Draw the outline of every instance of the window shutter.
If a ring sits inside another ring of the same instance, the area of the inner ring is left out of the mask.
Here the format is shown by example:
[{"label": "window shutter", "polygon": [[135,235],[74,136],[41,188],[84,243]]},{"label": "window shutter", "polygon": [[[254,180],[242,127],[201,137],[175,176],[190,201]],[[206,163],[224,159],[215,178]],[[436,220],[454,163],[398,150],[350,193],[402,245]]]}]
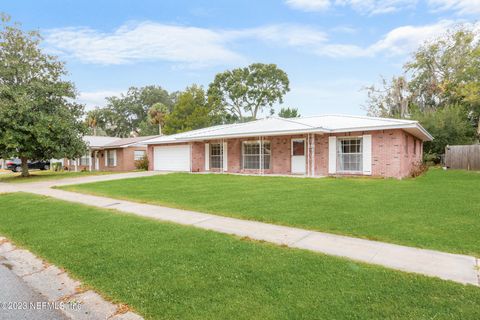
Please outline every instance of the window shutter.
[{"label": "window shutter", "polygon": [[112,150],[113,154],[114,164],[112,165],[117,166],[117,155],[116,150]]},{"label": "window shutter", "polygon": [[223,171],[228,171],[228,149],[227,142],[224,142],[223,145],[223,149],[222,147],[223,153]]},{"label": "window shutter", "polygon": [[209,143],[205,143],[205,171],[209,171],[210,167],[209,165],[210,155],[210,150]]},{"label": "window shutter", "polygon": [[108,150],[104,150],[104,157],[105,167],[109,166],[108,165]]},{"label": "window shutter", "polygon": [[328,173],[331,174],[335,174],[336,172],[336,146],[337,138],[334,136],[330,136],[329,139],[329,144],[328,148],[329,152],[328,163]]},{"label": "window shutter", "polygon": [[363,140],[362,138],[363,144],[362,150],[363,156],[363,174],[366,175],[371,175],[372,173],[372,136],[370,135],[363,135]]}]

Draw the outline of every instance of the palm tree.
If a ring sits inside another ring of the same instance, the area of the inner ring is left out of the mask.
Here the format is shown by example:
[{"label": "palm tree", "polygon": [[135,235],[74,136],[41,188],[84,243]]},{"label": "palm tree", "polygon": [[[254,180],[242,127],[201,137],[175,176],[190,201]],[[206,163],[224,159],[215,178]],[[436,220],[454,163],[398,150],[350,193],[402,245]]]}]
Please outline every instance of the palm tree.
[{"label": "palm tree", "polygon": [[87,112],[86,123],[93,131],[93,135],[96,136],[97,134],[97,128],[99,125],[100,127],[103,122],[103,116],[101,110],[98,108],[96,108]]},{"label": "palm tree", "polygon": [[162,135],[162,127],[164,124],[166,116],[169,112],[168,107],[161,103],[156,103],[152,105],[152,106],[148,111],[149,119],[152,124],[158,125],[159,129],[159,135]]}]

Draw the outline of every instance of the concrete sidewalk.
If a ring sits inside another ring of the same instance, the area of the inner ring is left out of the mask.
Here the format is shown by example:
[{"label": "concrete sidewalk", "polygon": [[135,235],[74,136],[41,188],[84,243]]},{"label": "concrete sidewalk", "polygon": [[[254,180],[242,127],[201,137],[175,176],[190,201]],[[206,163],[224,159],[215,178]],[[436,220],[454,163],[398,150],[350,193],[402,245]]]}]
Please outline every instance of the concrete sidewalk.
[{"label": "concrete sidewalk", "polygon": [[[53,180],[47,180],[27,183],[15,184],[16,186],[27,185],[33,188],[49,188],[55,186],[60,186],[76,184],[84,183],[99,182],[103,181],[118,180],[132,178],[137,178],[165,174],[170,172],[144,171],[140,171],[138,172],[117,173],[102,175],[93,175],[78,177],[68,178]],[[12,185],[11,183],[8,185]]]},{"label": "concrete sidewalk", "polygon": [[[349,237],[258,222],[238,219],[164,207],[83,194],[48,188],[38,188],[38,185],[31,184],[15,185],[18,191],[28,192],[47,196],[67,201],[89,205],[101,208],[115,209],[124,212],[159,220],[172,222],[239,236],[312,251],[351,259],[407,272],[411,272],[466,284],[479,285],[478,261],[475,257],[441,252]],[[56,185],[70,183],[67,181],[57,181]],[[80,178],[75,181],[79,183]]]}]

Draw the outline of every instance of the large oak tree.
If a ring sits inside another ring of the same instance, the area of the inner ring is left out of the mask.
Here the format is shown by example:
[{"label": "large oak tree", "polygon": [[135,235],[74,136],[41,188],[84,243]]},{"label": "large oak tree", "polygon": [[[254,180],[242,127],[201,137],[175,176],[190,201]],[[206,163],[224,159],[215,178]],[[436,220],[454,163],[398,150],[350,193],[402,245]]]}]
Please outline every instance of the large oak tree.
[{"label": "large oak tree", "polygon": [[8,16],[2,15],[1,19],[0,40],[0,157],[6,158],[17,157],[21,159],[22,165],[22,176],[28,176],[28,160],[38,160],[54,158],[76,158],[85,152],[85,145],[82,138],[86,128],[80,118],[83,113],[83,106],[74,102],[76,94],[73,84],[62,79],[66,73],[63,62],[58,61],[56,57],[44,53],[39,47],[41,38],[37,32],[31,31],[27,32],[22,30],[19,24],[11,23]]},{"label": "large oak tree", "polygon": [[229,112],[241,121],[253,119],[257,118],[258,113],[268,108],[271,114],[273,114],[273,106],[277,103],[282,103],[284,95],[289,91],[289,82],[288,75],[274,64],[269,64],[255,63],[246,67],[230,70],[217,74],[214,80],[209,86],[208,93],[210,103]]}]

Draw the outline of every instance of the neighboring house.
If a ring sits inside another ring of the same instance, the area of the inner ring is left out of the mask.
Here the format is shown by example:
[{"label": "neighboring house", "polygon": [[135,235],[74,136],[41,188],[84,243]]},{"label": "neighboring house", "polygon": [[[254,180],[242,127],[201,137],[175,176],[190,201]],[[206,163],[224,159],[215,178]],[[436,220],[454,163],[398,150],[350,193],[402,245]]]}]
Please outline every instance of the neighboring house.
[{"label": "neighboring house", "polygon": [[337,175],[360,175],[401,178],[408,176],[413,168],[422,160],[423,142],[433,140],[432,136],[416,121],[344,115],[326,115],[309,117],[284,119],[275,117],[243,123],[216,126],[168,136],[161,136],[142,142],[148,144],[149,170],[200,172],[220,172],[254,174],[268,174],[318,176]]},{"label": "neighboring house", "polygon": [[150,139],[155,136],[150,136],[131,138],[105,137],[101,136],[84,136],[84,140],[88,147],[87,153],[79,159],[64,160],[64,166],[67,170],[76,171],[86,170],[91,171],[130,171],[136,169],[135,161],[140,160],[145,156],[147,148],[143,141]]}]

